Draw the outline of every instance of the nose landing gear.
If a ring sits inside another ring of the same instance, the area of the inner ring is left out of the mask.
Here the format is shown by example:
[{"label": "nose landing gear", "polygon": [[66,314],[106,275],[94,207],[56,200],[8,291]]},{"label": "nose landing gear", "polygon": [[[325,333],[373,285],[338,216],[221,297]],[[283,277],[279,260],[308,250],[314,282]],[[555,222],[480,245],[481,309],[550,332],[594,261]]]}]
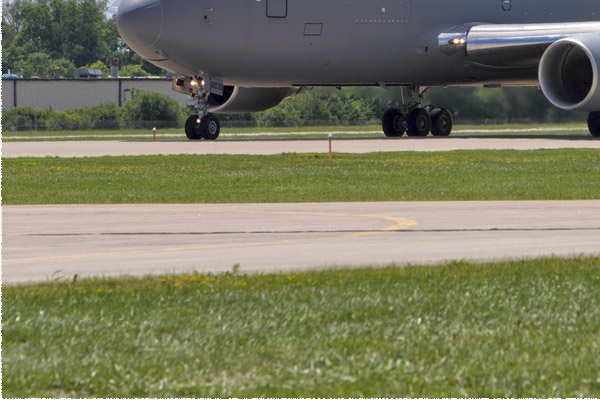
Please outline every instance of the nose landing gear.
[{"label": "nose landing gear", "polygon": [[395,108],[387,110],[382,119],[382,128],[385,135],[389,137],[394,137],[401,136],[406,132],[408,136],[427,136],[430,132],[435,136],[449,136],[452,130],[453,123],[451,114],[447,109],[435,107],[424,108],[420,107],[424,94],[428,88],[422,88],[415,86],[407,86],[402,88],[402,94],[404,106],[401,110]]},{"label": "nose landing gear", "polygon": [[188,94],[189,98],[187,108],[195,110],[196,113],[188,117],[185,124],[185,133],[188,139],[193,140],[205,139],[206,140],[216,140],[220,132],[220,124],[218,118],[208,112],[209,108],[208,104],[210,92],[204,88],[204,80],[200,77],[191,77],[175,76],[173,82],[173,90],[182,93]]},{"label": "nose landing gear", "polygon": [[192,115],[187,118],[185,125],[185,132],[188,139],[193,140],[205,139],[206,140],[215,140],[218,138],[220,131],[220,124],[218,118],[210,113],[202,117],[198,115]]}]

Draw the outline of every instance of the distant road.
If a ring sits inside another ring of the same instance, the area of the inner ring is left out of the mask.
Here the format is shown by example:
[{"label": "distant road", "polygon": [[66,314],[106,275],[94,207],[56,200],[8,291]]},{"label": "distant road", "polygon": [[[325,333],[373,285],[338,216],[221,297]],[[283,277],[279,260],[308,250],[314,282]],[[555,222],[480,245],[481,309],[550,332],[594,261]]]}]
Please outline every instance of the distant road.
[{"label": "distant road", "polygon": [[559,255],[600,254],[600,200],[594,201],[444,202],[323,203],[186,205],[65,205],[3,206],[2,280],[4,284],[93,276],[108,276],[195,272],[206,273],[224,273],[239,265],[241,273],[270,272],[286,272],[342,266],[382,266],[390,264],[435,263],[456,259],[489,260]]},{"label": "distant road", "polygon": [[[297,153],[328,153],[328,137],[324,134],[323,139],[237,140],[198,141],[179,140],[165,141],[61,141],[31,142],[2,142],[2,157],[8,157],[85,157],[139,155],[206,154],[276,154],[292,152]],[[334,138],[332,144],[333,152],[348,153],[358,153],[404,151],[440,151],[482,149],[507,149],[522,150],[568,148],[600,148],[600,139],[587,135],[576,136],[516,137],[459,137],[437,138],[432,137],[418,138],[372,138],[368,139],[346,138]]]}]

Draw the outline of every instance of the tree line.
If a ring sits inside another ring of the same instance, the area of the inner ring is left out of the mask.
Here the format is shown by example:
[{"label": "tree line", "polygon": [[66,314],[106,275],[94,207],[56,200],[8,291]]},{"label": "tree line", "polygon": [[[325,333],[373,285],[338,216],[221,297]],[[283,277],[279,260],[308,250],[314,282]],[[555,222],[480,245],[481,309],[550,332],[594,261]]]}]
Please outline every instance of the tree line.
[{"label": "tree line", "polygon": [[[91,107],[84,107],[72,110],[60,111],[50,108],[43,111],[24,106],[2,111],[2,125],[4,129],[15,130],[79,130],[144,129],[172,127],[182,128],[189,113],[178,101],[157,92],[134,90],[130,99],[120,108],[113,102]],[[387,109],[401,106],[400,91],[395,89],[386,90],[361,88],[342,90],[319,89],[284,100],[278,107],[258,113],[219,115],[223,127],[257,127],[339,125],[379,125],[382,115]],[[464,89],[435,89],[426,95],[425,105],[443,105],[451,109],[457,123],[521,123],[585,121],[585,114],[561,111],[550,105],[537,88],[512,88],[502,89],[468,88]]]},{"label": "tree line", "polygon": [[37,77],[43,78],[74,77],[74,71],[78,68],[100,69],[108,77],[110,60],[117,60],[122,67],[120,72],[124,76],[138,76],[165,75],[164,71],[145,61],[129,49],[119,36],[116,26],[116,19],[106,15],[107,0],[15,0],[11,3],[4,3],[2,17],[2,74],[10,72],[24,78]]}]

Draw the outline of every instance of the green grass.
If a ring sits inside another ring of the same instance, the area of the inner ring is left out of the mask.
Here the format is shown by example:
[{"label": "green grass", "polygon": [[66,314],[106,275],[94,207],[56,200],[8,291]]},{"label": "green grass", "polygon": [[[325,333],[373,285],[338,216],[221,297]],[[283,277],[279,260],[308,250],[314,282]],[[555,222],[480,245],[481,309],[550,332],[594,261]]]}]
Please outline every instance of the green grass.
[{"label": "green grass", "polygon": [[600,257],[584,257],[571,259],[552,258],[477,265],[459,261],[438,267],[420,267],[323,271],[298,274],[260,275],[227,274],[218,276],[193,274],[132,279],[100,279],[3,287],[3,368],[3,397],[322,397],[599,397],[600,389]]},{"label": "green grass", "polygon": [[[97,279],[2,287],[2,388],[4,397],[414,397],[600,397],[600,257],[583,257],[571,259],[551,258],[477,265],[458,261],[444,266],[326,271],[275,275],[204,275],[192,274],[134,279]],[[157,156],[77,158],[19,158],[2,160],[2,204],[299,202],[314,201],[600,199],[600,151],[578,150],[416,152],[352,154],[286,154],[274,156]]]},{"label": "green grass", "polygon": [[287,154],[268,156],[218,155],[191,155],[82,158],[29,158],[3,159],[2,204],[136,203],[214,203],[372,201],[457,200],[600,199],[600,151],[593,149],[563,149],[527,151],[461,151],[426,153],[412,152],[356,154],[335,154],[332,160],[325,154]]}]

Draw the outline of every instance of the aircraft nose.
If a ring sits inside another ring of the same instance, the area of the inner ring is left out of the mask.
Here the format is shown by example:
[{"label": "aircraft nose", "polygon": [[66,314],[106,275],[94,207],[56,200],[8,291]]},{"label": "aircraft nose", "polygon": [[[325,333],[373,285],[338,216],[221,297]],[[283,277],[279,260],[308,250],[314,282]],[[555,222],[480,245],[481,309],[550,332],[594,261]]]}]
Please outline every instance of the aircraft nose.
[{"label": "aircraft nose", "polygon": [[142,50],[155,43],[158,39],[162,30],[163,14],[160,0],[123,0],[117,13],[117,27],[120,34],[124,41],[135,51]]}]

